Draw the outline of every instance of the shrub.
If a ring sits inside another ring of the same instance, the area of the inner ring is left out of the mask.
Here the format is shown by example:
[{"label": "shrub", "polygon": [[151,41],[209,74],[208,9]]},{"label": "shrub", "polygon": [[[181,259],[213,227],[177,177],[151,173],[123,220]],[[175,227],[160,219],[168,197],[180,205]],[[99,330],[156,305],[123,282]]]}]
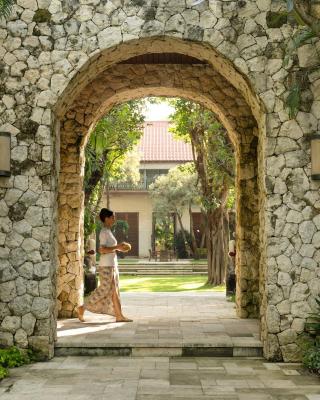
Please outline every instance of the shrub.
[{"label": "shrub", "polygon": [[37,354],[31,350],[23,350],[16,347],[9,347],[11,348],[0,349],[0,380],[9,375],[8,374],[8,369],[18,367],[22,365],[30,363],[37,360],[38,358]]},{"label": "shrub", "polygon": [[[176,250],[178,258],[182,259],[185,258],[189,258],[189,255],[187,249],[186,243],[184,243],[184,240],[181,231],[178,231],[175,236],[174,239],[174,246]],[[191,245],[191,236],[189,232],[188,231],[184,231],[187,242],[188,240],[189,245]]]},{"label": "shrub", "polygon": [[304,365],[311,371],[320,375],[320,340],[316,340],[316,341],[305,342],[303,348],[304,352],[303,353],[303,358],[302,360]]},{"label": "shrub", "polygon": [[317,311],[313,313],[310,313],[306,323],[305,324],[304,331],[300,339],[300,343],[303,353],[303,364],[311,371],[316,373],[320,375],[320,298],[317,298],[316,300],[318,307]]},{"label": "shrub", "polygon": [[6,377],[8,376],[8,370],[0,365],[0,380],[1,380]]}]

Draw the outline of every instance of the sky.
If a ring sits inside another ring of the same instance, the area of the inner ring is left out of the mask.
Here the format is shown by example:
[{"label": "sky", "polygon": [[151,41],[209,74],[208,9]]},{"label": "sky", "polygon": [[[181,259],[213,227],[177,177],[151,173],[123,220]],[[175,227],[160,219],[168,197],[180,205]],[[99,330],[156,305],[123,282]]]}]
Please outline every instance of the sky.
[{"label": "sky", "polygon": [[153,104],[148,103],[144,113],[146,121],[165,121],[169,119],[169,115],[174,112],[174,108],[168,105],[167,103]]}]

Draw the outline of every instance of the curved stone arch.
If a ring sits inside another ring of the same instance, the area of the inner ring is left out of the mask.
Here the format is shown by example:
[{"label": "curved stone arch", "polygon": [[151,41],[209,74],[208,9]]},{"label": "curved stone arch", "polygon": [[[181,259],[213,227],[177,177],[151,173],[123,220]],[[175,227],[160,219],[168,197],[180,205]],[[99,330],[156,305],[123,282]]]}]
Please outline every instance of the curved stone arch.
[{"label": "curved stone arch", "polygon": [[[1,89],[7,92],[0,99],[1,129],[11,133],[12,175],[10,179],[0,178],[0,259],[4,262],[5,280],[0,287],[6,289],[0,300],[0,341],[9,346],[13,344],[41,349],[50,357],[53,353],[54,332],[56,319],[54,314],[55,296],[56,248],[55,236],[58,154],[55,139],[59,137],[59,123],[74,100],[94,77],[125,59],[145,53],[178,52],[204,60],[223,75],[246,100],[258,124],[254,137],[258,142],[251,146],[258,155],[259,193],[267,192],[265,202],[261,201],[261,227],[266,226],[266,235],[261,231],[260,251],[267,267],[260,268],[261,290],[261,317],[265,356],[270,359],[298,360],[298,349],[295,338],[302,329],[306,316],[315,308],[320,284],[317,271],[320,261],[318,237],[320,203],[319,184],[311,179],[310,144],[304,138],[318,129],[320,117],[319,75],[317,70],[307,71],[306,60],[314,60],[314,45],[304,46],[290,68],[283,65],[283,46],[293,35],[295,28],[289,24],[269,29],[266,17],[269,11],[278,11],[277,2],[248,0],[244,2],[228,1],[205,1],[194,7],[188,2],[180,1],[174,6],[167,0],[152,0],[149,7],[141,7],[132,1],[72,1],[56,0],[50,3],[46,17],[37,24],[35,17],[39,12],[40,2],[24,1],[15,5],[12,17],[3,23],[0,50],[2,64]],[[285,104],[289,86],[290,69],[296,73],[308,73],[308,88],[303,92],[301,108],[295,118],[289,117]],[[69,143],[74,163],[70,168],[70,188],[79,189],[79,177],[71,176],[76,172],[81,176],[77,139],[71,134]],[[78,223],[74,232],[69,230],[68,240],[74,240],[79,232],[79,216],[76,207],[62,211],[75,216]],[[18,317],[22,323],[12,330],[11,316]],[[73,121],[74,128],[87,132],[89,128]],[[244,203],[254,202],[254,196],[246,197]],[[74,251],[74,258],[68,261],[78,263],[78,256]],[[28,281],[38,290],[26,288]],[[265,113],[259,99],[265,104]]]},{"label": "curved stone arch", "polygon": [[124,42],[120,41],[113,46],[95,51],[78,69],[73,75],[58,100],[55,106],[55,111],[58,116],[63,115],[65,110],[69,108],[72,103],[79,95],[85,86],[91,81],[93,76],[99,75],[103,71],[132,57],[150,53],[176,53],[188,55],[200,60],[208,63],[213,69],[217,71],[241,93],[250,107],[257,121],[261,119],[261,111],[265,107],[254,90],[248,78],[235,67],[231,60],[221,54],[208,42],[204,41],[200,43],[195,42],[190,38],[181,39],[170,35],[160,36],[150,36]]},{"label": "curved stone arch", "polygon": [[[257,317],[259,313],[259,272],[260,266],[259,235],[260,226],[259,211],[262,199],[258,192],[261,185],[258,181],[263,179],[258,173],[257,149],[259,130],[256,121],[242,96],[226,81],[219,78],[219,74],[206,66],[162,65],[143,66],[120,64],[106,70],[88,84],[66,113],[61,122],[61,159],[59,208],[61,217],[60,238],[60,260],[61,266],[58,285],[58,298],[60,305],[60,315],[67,317],[73,316],[80,297],[81,277],[81,253],[82,237],[81,233],[82,197],[81,193],[82,183],[81,173],[84,163],[83,150],[87,139],[96,122],[115,105],[131,99],[149,96],[177,96],[187,98],[200,103],[216,113],[229,132],[236,149],[237,157],[237,186],[239,194],[237,204],[239,219],[239,240],[238,263],[239,267],[238,280],[239,314],[243,317]],[[79,230],[75,238],[68,230],[71,227],[72,232]],[[213,80],[219,80],[220,88]],[[75,192],[78,196],[70,198]]]},{"label": "curved stone arch", "polygon": [[[161,86],[154,86],[148,82],[144,86],[140,82],[130,81],[130,90],[124,85],[114,90],[112,83],[118,87],[119,73],[124,77],[131,73],[132,75],[138,67],[123,64],[109,69],[103,73],[84,88],[79,97],[72,105],[69,110],[75,110],[79,107],[81,108],[90,106],[90,111],[86,116],[86,120],[84,125],[91,129],[97,122],[110,108],[110,102],[118,103],[117,97],[128,100],[134,96],[133,90],[139,90],[143,86],[143,93],[151,92],[149,94],[158,92],[160,97],[168,93],[168,97],[175,96],[175,94],[169,92],[175,92],[181,88],[187,98],[194,99],[197,97],[201,98],[201,103],[205,105],[213,111],[221,120],[228,130],[235,145],[237,141],[235,132],[237,123],[235,119],[248,118],[254,118],[244,99],[228,82],[224,80],[217,85],[215,80],[220,79],[219,74],[215,73],[210,67],[196,66],[179,66],[180,72],[190,81],[187,87],[182,81],[178,82],[172,79],[171,74],[177,73],[177,66],[173,67],[160,65],[152,65],[152,74],[148,73],[148,66],[139,66],[145,69],[145,78],[160,79],[167,73],[168,77],[165,82],[163,79]],[[98,102],[91,104],[92,98],[98,98]],[[142,97],[139,92],[136,97]]]}]

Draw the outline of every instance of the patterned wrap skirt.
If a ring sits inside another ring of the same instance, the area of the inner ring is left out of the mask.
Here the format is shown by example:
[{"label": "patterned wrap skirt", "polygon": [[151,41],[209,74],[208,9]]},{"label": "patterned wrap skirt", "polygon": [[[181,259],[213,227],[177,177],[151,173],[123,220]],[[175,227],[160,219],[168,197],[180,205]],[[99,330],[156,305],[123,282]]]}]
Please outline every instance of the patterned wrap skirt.
[{"label": "patterned wrap skirt", "polygon": [[91,312],[101,314],[107,314],[115,317],[115,313],[112,298],[113,291],[115,289],[120,299],[119,282],[119,273],[117,267],[109,267],[103,266],[98,268],[100,285],[93,291],[90,296],[86,299],[85,304],[85,309]]}]

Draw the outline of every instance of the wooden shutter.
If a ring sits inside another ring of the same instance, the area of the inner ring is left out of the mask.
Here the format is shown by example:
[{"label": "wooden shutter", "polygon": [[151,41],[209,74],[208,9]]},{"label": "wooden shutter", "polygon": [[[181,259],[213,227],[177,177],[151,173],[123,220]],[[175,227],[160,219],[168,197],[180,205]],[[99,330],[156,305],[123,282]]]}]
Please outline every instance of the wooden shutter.
[{"label": "wooden shutter", "polygon": [[[193,229],[195,237],[197,242],[197,246],[199,247],[201,243],[202,235],[205,234],[205,222],[203,218],[203,214],[200,212],[194,212],[192,213],[193,225]],[[204,241],[204,247],[206,247],[206,241]]]},{"label": "wooden shutter", "polygon": [[[139,213],[133,212],[116,212],[116,219],[119,220],[124,220],[128,222],[129,228],[127,241],[131,244],[132,247],[130,252],[126,253],[129,256],[139,256]],[[124,239],[120,238],[117,238],[117,240],[121,241]]]}]

